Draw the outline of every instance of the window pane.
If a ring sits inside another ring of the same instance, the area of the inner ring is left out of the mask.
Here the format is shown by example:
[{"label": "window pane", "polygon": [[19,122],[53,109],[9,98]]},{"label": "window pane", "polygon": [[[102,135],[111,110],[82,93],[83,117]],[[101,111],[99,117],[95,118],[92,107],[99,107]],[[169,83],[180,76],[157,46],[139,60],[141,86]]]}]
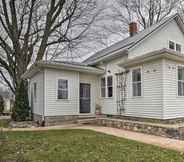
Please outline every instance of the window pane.
[{"label": "window pane", "polygon": [[101,78],[101,87],[105,87],[106,83],[105,82],[105,78]]},{"label": "window pane", "polygon": [[58,91],[57,98],[60,99],[68,99],[68,80],[60,79],[58,81]]},{"label": "window pane", "polygon": [[133,82],[140,81],[141,81],[141,69],[135,69],[134,71],[133,69],[132,76]]},{"label": "window pane", "polygon": [[107,81],[107,86],[112,86],[112,76],[108,76]]},{"label": "window pane", "polygon": [[181,45],[180,44],[176,44],[176,51],[181,52]]},{"label": "window pane", "polygon": [[175,49],[175,45],[174,42],[170,41],[169,42],[169,48],[174,50]]},{"label": "window pane", "polygon": [[184,82],[182,82],[178,81],[178,95],[180,96],[184,96]]},{"label": "window pane", "polygon": [[67,80],[59,79],[58,82],[58,88],[61,89],[67,89],[68,87],[68,81]]},{"label": "window pane", "polygon": [[137,96],[141,96],[141,83],[137,83]]},{"label": "window pane", "polygon": [[178,81],[178,95],[181,96],[182,96],[181,89],[181,83],[182,82]]},{"label": "window pane", "polygon": [[108,97],[112,97],[113,95],[113,77],[112,76],[108,76],[107,79],[107,87],[108,93]]},{"label": "window pane", "polygon": [[68,99],[68,91],[64,90],[66,91],[62,90],[58,90],[58,99]]},{"label": "window pane", "polygon": [[135,84],[137,83],[133,84],[133,96],[137,96],[137,84]]},{"label": "window pane", "polygon": [[101,97],[105,97],[105,95],[106,91],[104,90],[106,90],[105,87],[103,88],[101,88]]},{"label": "window pane", "polygon": [[183,80],[184,82],[184,67],[179,66],[178,69],[178,80]]},{"label": "window pane", "polygon": [[112,97],[113,95],[113,88],[112,87],[108,87],[108,97]]}]

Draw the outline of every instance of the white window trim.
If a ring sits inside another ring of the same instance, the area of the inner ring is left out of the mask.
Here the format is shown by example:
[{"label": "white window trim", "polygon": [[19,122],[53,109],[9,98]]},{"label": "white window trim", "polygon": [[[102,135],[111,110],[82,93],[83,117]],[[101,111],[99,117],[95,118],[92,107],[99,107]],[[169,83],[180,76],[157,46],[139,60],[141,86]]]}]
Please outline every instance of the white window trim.
[{"label": "white window trim", "polygon": [[[142,98],[144,96],[143,93],[143,75],[142,70],[143,72],[142,67],[143,66],[138,66],[131,69],[131,94],[132,98]],[[137,70],[135,69],[140,69],[141,73],[141,81],[139,81],[141,84],[141,96],[134,96],[133,93],[133,77],[132,73],[133,75],[133,70]]]},{"label": "white window trim", "polygon": [[[178,64],[176,70],[177,70],[176,73],[176,80],[177,84],[176,82],[177,86],[177,90],[176,95],[177,93],[177,97],[182,98],[184,98],[184,94],[183,96],[180,96],[178,92],[179,92],[179,88],[178,83],[179,79],[178,70],[179,67],[183,67],[184,69],[184,65],[180,64]],[[183,82],[184,82],[184,81],[183,80]]]},{"label": "white window trim", "polygon": [[[61,78],[57,78],[56,81],[56,100],[59,101],[67,101],[71,99],[70,96],[70,92],[69,83],[70,83],[68,78],[62,77]],[[67,80],[68,84],[68,98],[66,99],[58,99],[58,80],[61,80],[59,79],[63,80]]]},{"label": "white window trim", "polygon": [[[112,99],[114,96],[114,75],[104,75],[106,76],[101,76],[100,79],[100,98],[103,99]],[[107,79],[109,76],[112,76],[112,97],[108,97],[108,92]],[[104,78],[105,78],[105,97],[102,97],[101,88],[102,88],[101,85],[101,79]]]},{"label": "white window trim", "polygon": [[[175,51],[176,51],[176,45],[175,41],[171,40],[168,40],[168,45],[167,44],[168,48],[169,49]],[[169,46],[171,45],[169,43],[172,42],[174,43],[174,49],[171,49]]]},{"label": "white window trim", "polygon": [[[180,52],[181,54],[182,50],[182,44],[178,42],[172,40],[168,40],[167,47],[168,49],[178,52]],[[174,49],[169,48],[169,43],[170,41],[174,43]],[[177,51],[176,48],[176,44],[180,45],[181,47],[181,51]]]},{"label": "white window trim", "polygon": [[[175,43],[175,49],[177,52],[181,52],[182,50],[182,45],[178,43]],[[181,46],[180,47],[180,51],[177,50],[177,45]]]}]

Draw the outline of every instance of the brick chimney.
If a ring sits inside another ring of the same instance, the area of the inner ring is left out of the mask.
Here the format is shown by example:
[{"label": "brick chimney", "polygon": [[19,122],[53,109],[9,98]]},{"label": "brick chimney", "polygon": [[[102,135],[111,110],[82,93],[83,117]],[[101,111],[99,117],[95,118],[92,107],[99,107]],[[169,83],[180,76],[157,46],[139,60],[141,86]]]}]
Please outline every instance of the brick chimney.
[{"label": "brick chimney", "polygon": [[133,35],[137,34],[137,30],[138,32],[137,27],[137,23],[135,22],[131,22],[129,25],[129,33],[130,37],[135,36]]}]

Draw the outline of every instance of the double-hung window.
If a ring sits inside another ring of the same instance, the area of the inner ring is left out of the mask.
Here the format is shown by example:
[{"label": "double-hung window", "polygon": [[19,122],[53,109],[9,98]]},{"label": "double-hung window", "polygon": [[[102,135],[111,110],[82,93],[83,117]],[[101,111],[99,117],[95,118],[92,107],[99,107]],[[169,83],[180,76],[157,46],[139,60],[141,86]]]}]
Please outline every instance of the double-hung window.
[{"label": "double-hung window", "polygon": [[104,76],[102,79],[101,77],[101,97],[105,97],[106,95],[106,80]]},{"label": "double-hung window", "polygon": [[113,97],[113,76],[109,76],[101,78],[101,97],[109,97],[107,98]]},{"label": "double-hung window", "polygon": [[184,96],[184,67],[182,66],[178,66],[178,96]]},{"label": "double-hung window", "polygon": [[57,99],[68,99],[68,80],[62,79],[58,79],[58,84],[57,95]]},{"label": "double-hung window", "polygon": [[173,42],[174,41],[169,41],[169,49],[171,49],[178,52],[181,52],[181,47],[182,49],[181,44]]},{"label": "double-hung window", "polygon": [[169,49],[175,50],[175,43],[173,41],[169,41]]},{"label": "double-hung window", "polygon": [[176,43],[176,51],[181,52],[181,45]]},{"label": "double-hung window", "polygon": [[107,88],[108,92],[107,90],[108,94],[108,97],[112,97],[113,95],[113,80],[112,76],[108,76],[107,79]]},{"label": "double-hung window", "polygon": [[142,94],[142,85],[141,78],[142,80],[141,75],[141,68],[136,68],[138,69],[133,69],[132,72],[132,82],[133,96],[141,96]]}]

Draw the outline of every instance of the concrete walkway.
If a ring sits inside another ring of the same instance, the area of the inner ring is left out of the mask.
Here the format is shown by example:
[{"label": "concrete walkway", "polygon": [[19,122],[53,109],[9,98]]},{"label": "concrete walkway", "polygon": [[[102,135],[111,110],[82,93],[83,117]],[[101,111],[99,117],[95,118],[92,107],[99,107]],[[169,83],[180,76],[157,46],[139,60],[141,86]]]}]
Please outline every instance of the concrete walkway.
[{"label": "concrete walkway", "polygon": [[91,130],[107,134],[112,135],[119,137],[123,137],[124,138],[133,140],[141,142],[158,146],[165,148],[176,150],[182,152],[184,152],[184,141],[168,138],[161,137],[157,136],[140,133],[129,131],[124,130],[115,128],[105,127],[98,126],[84,125],[78,126],[80,125],[69,124],[71,125],[65,125],[48,127],[24,128],[5,129],[3,130],[8,131],[32,131],[49,130],[68,129],[84,129]]}]

